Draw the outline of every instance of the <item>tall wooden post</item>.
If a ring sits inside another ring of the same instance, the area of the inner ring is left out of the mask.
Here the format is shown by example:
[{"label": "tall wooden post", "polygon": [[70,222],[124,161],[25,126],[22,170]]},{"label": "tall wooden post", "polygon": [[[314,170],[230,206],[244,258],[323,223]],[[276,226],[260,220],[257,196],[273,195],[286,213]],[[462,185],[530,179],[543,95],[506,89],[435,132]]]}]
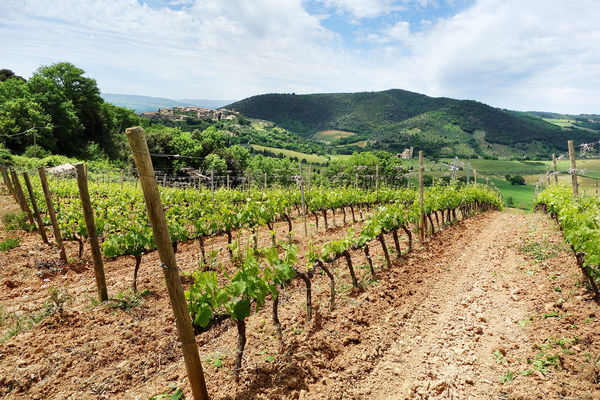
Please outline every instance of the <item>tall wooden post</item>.
[{"label": "tall wooden post", "polygon": [[572,180],[573,196],[576,197],[578,196],[578,188],[577,173],[575,155],[573,140],[569,140],[568,143],[569,154],[570,162],[570,169]]},{"label": "tall wooden post", "polygon": [[475,170],[473,170],[474,174],[474,184],[477,185],[477,171]]},{"label": "tall wooden post", "polygon": [[356,173],[355,176],[355,190],[358,190],[358,173]]},{"label": "tall wooden post", "polygon": [[597,198],[598,196],[599,183],[597,180],[595,183],[595,194]]},{"label": "tall wooden post", "polygon": [[230,188],[230,176],[229,172],[227,172],[226,181],[226,186],[229,191]]},{"label": "tall wooden post", "polygon": [[467,187],[469,187],[470,183],[470,163],[468,163],[467,166]]},{"label": "tall wooden post", "polygon": [[311,189],[312,171],[312,165],[309,165],[308,178],[307,192],[310,197]]},{"label": "tall wooden post", "polygon": [[486,177],[486,186],[489,186],[489,177]]},{"label": "tall wooden post", "polygon": [[557,163],[556,156],[557,155],[553,154],[553,169],[555,184],[558,185],[558,180],[557,167]]},{"label": "tall wooden post", "polygon": [[452,175],[452,183],[454,183],[456,178],[456,171],[458,167],[458,157],[455,157],[454,164],[453,162]]},{"label": "tall wooden post", "polygon": [[8,188],[9,192],[13,197],[16,201],[16,197],[15,195],[13,186],[11,182],[11,180],[6,167],[5,166],[1,166],[1,169],[3,177],[5,183]]},{"label": "tall wooden post", "polygon": [[248,169],[247,172],[247,182],[248,198],[250,198],[251,194],[251,178],[250,169]]},{"label": "tall wooden post", "polygon": [[266,171],[264,174],[264,189],[266,192],[267,188],[268,180],[268,175]]},{"label": "tall wooden post", "polygon": [[92,254],[97,289],[100,301],[106,301],[108,298],[104,271],[100,248],[98,241],[96,226],[88,188],[87,179],[83,163],[77,163],[75,166],[77,173],[77,180],[80,198],[90,245]]},{"label": "tall wooden post", "polygon": [[302,209],[304,225],[305,236],[307,236],[307,229],[306,210],[306,206],[304,192],[304,181],[302,173],[302,163],[300,160],[299,164],[300,182],[301,193],[302,205]]},{"label": "tall wooden post", "polygon": [[211,180],[211,186],[212,200],[213,204],[215,200],[215,195],[214,178],[214,170],[211,170],[211,176],[210,174]]},{"label": "tall wooden post", "polygon": [[378,197],[379,183],[379,166],[380,165],[376,164],[375,176],[376,190],[376,201],[378,201]]},{"label": "tall wooden post", "polygon": [[144,133],[141,127],[126,128],[126,135],[134,156],[134,160],[140,177],[147,209],[160,259],[181,344],[188,377],[192,390],[194,400],[205,400],[209,399],[197,346],[192,325],[179,275],[175,257],[158,189],[153,167]]},{"label": "tall wooden post", "polygon": [[24,181],[26,186],[32,207],[33,211],[38,227],[38,231],[44,243],[49,244],[48,240],[43,223],[37,204],[37,203],[30,181],[27,171],[26,170],[23,174]]},{"label": "tall wooden post", "polygon": [[424,240],[425,223],[424,204],[423,174],[424,170],[423,163],[423,152],[419,150],[419,191],[420,213],[420,227],[419,231],[420,237],[420,241],[423,242]]},{"label": "tall wooden post", "polygon": [[63,262],[67,263],[67,258],[65,249],[62,241],[62,237],[56,216],[51,195],[48,184],[45,169],[44,167],[39,167],[38,172],[44,196],[46,203],[48,214],[50,218],[54,233],[55,242],[59,248],[60,254],[60,258]]},{"label": "tall wooden post", "polygon": [[0,165],[0,171],[2,175],[3,181],[5,185],[8,189],[10,194],[11,193],[12,195],[12,188],[10,182],[10,180],[7,173],[6,168],[4,165]]},{"label": "tall wooden post", "polygon": [[33,226],[34,222],[33,216],[29,207],[26,201],[21,185],[15,170],[11,167],[12,183],[13,183],[17,199],[22,211],[26,212],[29,221]]}]

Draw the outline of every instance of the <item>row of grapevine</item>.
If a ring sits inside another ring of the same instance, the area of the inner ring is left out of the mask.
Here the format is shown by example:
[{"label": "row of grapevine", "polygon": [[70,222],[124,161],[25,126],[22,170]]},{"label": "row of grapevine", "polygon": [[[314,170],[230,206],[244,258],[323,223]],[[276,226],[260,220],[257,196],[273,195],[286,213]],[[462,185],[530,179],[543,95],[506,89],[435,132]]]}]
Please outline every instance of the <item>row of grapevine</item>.
[{"label": "row of grapevine", "polygon": [[600,280],[600,201],[597,197],[583,196],[574,198],[573,193],[568,187],[554,185],[540,193],[534,201],[534,207],[542,210],[550,214],[558,224],[566,241],[570,246],[575,255],[578,264],[581,269],[585,279],[593,290],[598,299],[600,295],[596,281]]},{"label": "row of grapevine", "polygon": [[[221,277],[214,271],[200,271],[194,274],[194,282],[186,293],[189,309],[195,325],[205,330],[223,320],[230,318],[235,322],[238,332],[238,348],[235,373],[238,374],[246,341],[246,318],[250,315],[252,304],[257,310],[265,305],[266,299],[270,294],[273,301],[273,324],[281,340],[281,327],[278,316],[278,301],[280,288],[288,284],[294,279],[300,279],[305,284],[307,321],[312,318],[312,280],[320,270],[329,277],[331,290],[330,309],[335,305],[335,280],[333,272],[333,264],[340,256],[346,259],[354,290],[361,290],[353,268],[350,252],[363,249],[370,267],[371,273],[376,280],[375,271],[369,252],[369,244],[377,238],[382,244],[388,267],[392,265],[384,239],[384,234],[393,234],[398,256],[401,254],[398,237],[398,229],[403,229],[412,241],[411,232],[419,217],[420,207],[413,190],[397,190],[382,194],[385,200],[363,224],[359,234],[352,228],[343,238],[325,243],[319,251],[310,245],[306,255],[307,265],[303,268],[297,264],[297,247],[291,243],[280,243],[269,248],[242,250],[237,244],[233,246],[235,270],[232,274],[221,268],[214,269],[224,271]],[[498,194],[483,186],[475,185],[470,187],[436,186],[425,192],[426,211],[429,215],[441,212],[443,218],[456,218],[456,210],[461,210],[463,217],[476,210],[498,209],[502,207]],[[336,203],[342,208],[343,203]]]}]

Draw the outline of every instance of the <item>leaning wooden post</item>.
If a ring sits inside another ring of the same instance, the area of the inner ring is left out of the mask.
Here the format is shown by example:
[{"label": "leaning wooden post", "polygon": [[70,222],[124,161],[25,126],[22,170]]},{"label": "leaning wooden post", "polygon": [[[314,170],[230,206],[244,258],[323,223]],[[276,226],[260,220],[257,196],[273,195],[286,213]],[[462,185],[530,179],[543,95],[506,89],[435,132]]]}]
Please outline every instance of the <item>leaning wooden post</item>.
[{"label": "leaning wooden post", "polygon": [[300,182],[301,193],[302,207],[303,218],[304,224],[305,236],[307,236],[307,229],[306,210],[306,206],[304,192],[304,182],[302,174],[302,163],[300,160],[299,164]]},{"label": "leaning wooden post", "polygon": [[175,257],[163,210],[152,163],[143,129],[139,127],[125,129],[128,141],[133,153],[134,159],[140,178],[147,209],[160,259],[181,344],[188,377],[192,390],[194,400],[209,400],[197,346],[192,325],[179,275]]},{"label": "leaning wooden post", "polygon": [[570,162],[570,171],[572,179],[573,196],[576,197],[578,196],[578,190],[577,173],[575,155],[573,140],[569,140],[568,143],[569,154]]},{"label": "leaning wooden post", "polygon": [[556,156],[557,155],[553,154],[553,170],[555,182],[556,185],[558,185],[558,180],[557,167],[557,163]]},{"label": "leaning wooden post", "polygon": [[6,167],[4,166],[2,166],[2,172],[4,180],[8,188],[10,194],[16,199],[13,186],[11,182],[11,180]]},{"label": "leaning wooden post", "polygon": [[60,258],[63,262],[67,263],[67,258],[65,249],[62,241],[62,237],[56,216],[51,195],[48,185],[45,169],[44,167],[39,167],[38,172],[44,196],[46,203],[48,214],[50,218],[54,233],[55,242],[59,248],[60,252]]},{"label": "leaning wooden post", "polygon": [[77,180],[80,198],[90,245],[91,249],[94,266],[94,270],[97,288],[100,301],[104,301],[108,300],[107,289],[103,265],[100,248],[98,241],[97,232],[95,221],[88,188],[87,179],[83,163],[77,163],[75,166],[77,173]]},{"label": "leaning wooden post", "polygon": [[34,221],[33,216],[29,207],[27,203],[19,180],[15,170],[11,168],[12,179],[16,195],[19,204],[22,210],[27,213],[29,222],[33,225]]},{"label": "leaning wooden post", "polygon": [[419,191],[420,213],[420,230],[419,228],[420,241],[423,242],[424,240],[425,225],[424,202],[423,178],[424,167],[423,166],[423,151],[419,151]]},{"label": "leaning wooden post", "polygon": [[30,181],[27,171],[26,170],[23,174],[24,181],[26,186],[32,207],[35,219],[36,219],[38,227],[38,231],[44,243],[49,244],[48,240],[43,223],[37,204],[33,190]]}]

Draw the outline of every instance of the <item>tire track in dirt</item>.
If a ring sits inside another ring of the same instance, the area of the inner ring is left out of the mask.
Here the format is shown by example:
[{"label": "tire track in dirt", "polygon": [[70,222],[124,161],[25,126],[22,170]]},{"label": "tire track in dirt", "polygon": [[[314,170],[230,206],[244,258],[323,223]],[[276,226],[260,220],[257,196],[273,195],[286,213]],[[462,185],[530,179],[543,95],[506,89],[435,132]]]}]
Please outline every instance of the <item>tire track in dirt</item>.
[{"label": "tire track in dirt", "polygon": [[492,353],[496,350],[501,350],[506,342],[527,341],[525,336],[514,323],[528,315],[526,308],[513,300],[518,294],[509,292],[496,275],[500,268],[515,265],[523,261],[523,255],[513,246],[521,233],[526,232],[523,216],[495,212],[492,219],[478,224],[482,231],[472,230],[465,234],[433,263],[447,271],[438,276],[429,293],[414,308],[409,317],[398,323],[398,338],[367,377],[355,385],[354,394],[356,398],[366,397],[374,399],[439,398],[496,398],[500,388],[500,379]]}]

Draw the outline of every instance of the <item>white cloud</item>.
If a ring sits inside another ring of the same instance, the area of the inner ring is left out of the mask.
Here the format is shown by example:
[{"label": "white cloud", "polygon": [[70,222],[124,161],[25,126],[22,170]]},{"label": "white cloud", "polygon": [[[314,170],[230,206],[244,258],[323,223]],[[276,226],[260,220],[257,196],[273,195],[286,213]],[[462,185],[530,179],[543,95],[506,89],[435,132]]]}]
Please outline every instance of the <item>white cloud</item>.
[{"label": "white cloud", "polygon": [[392,64],[397,72],[392,72],[392,68],[381,69],[377,75],[385,82],[378,85],[406,87],[433,95],[475,99],[508,108],[531,109],[544,109],[567,112],[599,112],[600,94],[600,53],[594,50],[600,38],[600,9],[593,0],[576,2],[560,1],[548,2],[544,1],[492,0],[480,0],[475,6],[451,18],[439,21],[429,30],[411,35],[400,47],[387,47],[379,52],[379,60],[389,68]]},{"label": "white cloud", "polygon": [[[432,95],[475,99],[501,107],[569,112],[600,112],[600,53],[596,51],[600,36],[600,8],[595,0],[565,1],[479,0],[471,7],[447,19],[426,18],[434,22],[412,32],[408,21],[396,20],[385,26],[360,25],[363,41],[357,49],[345,46],[345,37],[322,27],[323,17],[309,14],[303,0],[229,0],[164,0],[175,8],[143,5],[134,0],[55,0],[17,0],[0,3],[0,42],[1,68],[9,68],[26,77],[39,65],[67,60],[88,71],[103,91],[182,98],[239,98],[266,92],[310,92],[379,90],[396,87]],[[345,13],[359,17],[389,15],[397,7],[441,7],[449,2],[365,0],[318,0]]]}]

